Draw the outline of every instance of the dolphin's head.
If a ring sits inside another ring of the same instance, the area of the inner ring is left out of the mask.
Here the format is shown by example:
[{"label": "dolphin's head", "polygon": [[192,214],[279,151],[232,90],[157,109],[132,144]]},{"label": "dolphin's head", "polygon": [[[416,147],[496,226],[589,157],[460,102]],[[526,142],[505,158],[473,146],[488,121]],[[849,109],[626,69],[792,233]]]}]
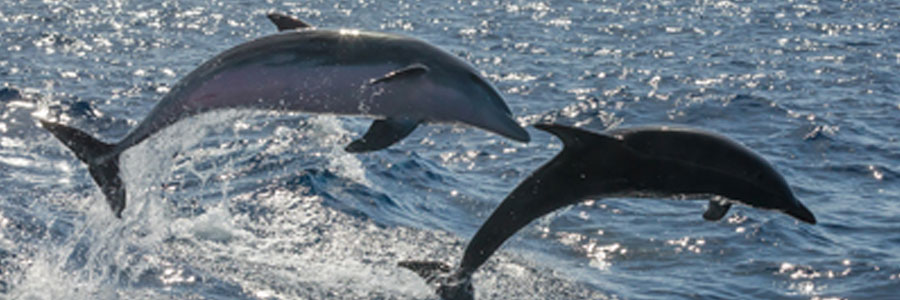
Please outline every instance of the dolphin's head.
[{"label": "dolphin's head", "polygon": [[715,172],[719,178],[707,177],[699,182],[694,182],[699,186],[707,185],[709,195],[717,196],[710,199],[710,206],[703,216],[705,219],[714,221],[720,219],[726,214],[732,203],[737,203],[757,208],[780,211],[801,221],[816,225],[816,219],[810,210],[805,207],[794,195],[784,178],[767,165],[759,165],[757,166],[748,166],[744,174],[738,174],[742,171],[736,171],[734,175],[745,175],[742,180],[736,181],[734,177],[719,172]]},{"label": "dolphin's head", "polygon": [[757,180],[756,182],[760,184],[758,196],[741,199],[741,201],[751,206],[767,209],[771,209],[780,211],[802,221],[812,224],[816,224],[816,219],[811,211],[807,208],[795,197],[790,188],[782,176],[769,166],[765,165],[762,169],[757,172],[755,176]]},{"label": "dolphin's head", "polygon": [[449,103],[466,103],[465,107],[459,106],[449,109],[447,113],[458,114],[454,117],[463,122],[501,135],[522,142],[530,142],[530,136],[518,123],[514,118],[509,108],[500,94],[495,87],[471,68],[464,69],[435,75],[443,78],[438,79],[446,89],[455,91],[455,98]]},{"label": "dolphin's head", "polygon": [[787,182],[784,178],[774,167],[761,157],[752,153],[747,153],[747,161],[752,163],[745,164],[743,169],[736,169],[737,174],[742,174],[747,183],[742,187],[734,187],[729,191],[722,191],[730,196],[737,196],[739,202],[755,207],[780,211],[801,221],[812,224],[816,224],[816,217],[795,196]]},{"label": "dolphin's head", "polygon": [[[382,60],[394,65],[397,69],[389,73],[390,81],[398,84],[392,86],[393,91],[403,99],[394,107],[409,110],[404,112],[425,121],[468,124],[522,142],[530,142],[530,136],[513,118],[511,111],[500,94],[493,85],[483,78],[476,69],[456,55],[447,52],[423,40],[404,36],[379,34],[369,36],[371,41],[376,41],[377,51],[369,49],[359,55],[367,61]],[[377,82],[388,82],[384,78]]]},{"label": "dolphin's head", "polygon": [[[697,129],[662,126],[652,126],[612,130],[606,133],[621,139],[622,145],[632,153],[631,159],[632,165],[627,167],[631,182],[638,182],[642,186],[664,194],[705,195],[721,196],[734,202],[758,208],[781,211],[802,221],[814,224],[816,220],[812,213],[795,197],[783,176],[763,157],[737,142],[722,135]],[[724,211],[712,215],[720,217],[724,215]]]}]

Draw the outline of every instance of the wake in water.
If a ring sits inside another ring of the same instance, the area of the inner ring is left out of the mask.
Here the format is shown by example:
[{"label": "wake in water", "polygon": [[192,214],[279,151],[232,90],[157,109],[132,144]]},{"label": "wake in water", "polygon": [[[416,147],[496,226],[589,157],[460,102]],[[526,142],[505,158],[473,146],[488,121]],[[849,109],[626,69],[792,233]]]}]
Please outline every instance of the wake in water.
[{"label": "wake in water", "polygon": [[[355,155],[345,153],[337,141],[347,140],[350,134],[334,117],[315,117],[301,121],[301,128],[286,128],[271,114],[245,111],[224,111],[203,116],[193,122],[176,125],[129,151],[123,159],[123,176],[134,204],[120,219],[111,216],[97,200],[102,196],[95,194],[74,200],[74,210],[85,210],[79,223],[69,223],[71,234],[58,241],[45,243],[11,282],[14,288],[7,293],[14,298],[39,298],[154,299],[160,297],[214,297],[260,299],[274,298],[345,299],[428,299],[431,293],[415,275],[395,266],[400,259],[424,254],[435,257],[450,257],[461,250],[462,240],[444,232],[380,225],[371,220],[357,218],[328,204],[329,189],[313,193],[313,187],[290,183],[297,177],[313,176],[313,181],[351,180],[365,189],[371,185],[361,164]],[[556,295],[578,295],[601,300],[605,295],[540,270],[521,257],[501,255],[484,267],[483,284],[496,287],[485,291],[482,297],[493,298],[497,290],[524,299],[542,299]],[[290,171],[288,165],[267,175],[276,178],[261,186],[242,187],[247,184],[247,162],[257,160],[260,153],[271,158],[298,155],[314,161],[306,163],[325,165],[327,173]],[[241,143],[257,135],[254,120],[266,119],[275,135],[258,143]],[[219,126],[223,120],[236,125],[229,127]],[[182,185],[172,190],[170,183]],[[209,196],[208,190],[220,191]]]}]

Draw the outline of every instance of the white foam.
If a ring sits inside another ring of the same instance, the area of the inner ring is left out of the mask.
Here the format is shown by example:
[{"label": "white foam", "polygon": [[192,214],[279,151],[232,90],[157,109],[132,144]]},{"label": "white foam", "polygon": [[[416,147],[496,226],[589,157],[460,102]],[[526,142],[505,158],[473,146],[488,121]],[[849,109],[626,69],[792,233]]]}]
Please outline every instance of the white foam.
[{"label": "white foam", "polygon": [[339,176],[349,178],[358,183],[371,187],[372,185],[366,176],[365,170],[360,161],[355,154],[347,153],[344,149],[346,141],[346,136],[351,135],[343,126],[339,119],[332,116],[322,115],[318,115],[310,118],[310,123],[313,127],[307,132],[317,136],[318,142],[327,146],[329,150],[326,154],[329,158],[327,167]]},{"label": "white foam", "polygon": [[191,238],[199,240],[223,243],[227,243],[237,238],[245,238],[249,235],[235,228],[232,222],[232,217],[224,201],[208,209],[203,214],[191,219],[182,218],[177,220],[171,225],[170,230],[173,235],[185,238]]},{"label": "white foam", "polygon": [[[464,241],[447,233],[399,227],[385,227],[347,215],[323,204],[320,197],[308,196],[308,191],[278,191],[270,193],[231,191],[226,179],[221,198],[211,203],[199,203],[198,215],[179,215],[175,205],[167,201],[168,192],[159,186],[180,170],[196,175],[203,182],[196,189],[204,189],[207,181],[214,176],[242,172],[231,162],[200,171],[196,163],[211,156],[237,155],[236,161],[263,152],[271,156],[296,155],[325,158],[328,169],[340,176],[371,187],[365,169],[357,156],[343,152],[349,134],[338,117],[314,116],[301,128],[278,127],[271,140],[256,144],[229,143],[220,147],[195,147],[211,134],[220,137],[231,132],[237,138],[251,126],[244,122],[222,128],[223,120],[252,119],[254,113],[229,111],[211,114],[176,124],[124,153],[120,161],[129,201],[121,219],[114,218],[98,189],[87,198],[72,200],[86,211],[66,240],[58,243],[47,242],[39,252],[29,256],[31,260],[12,284],[10,295],[15,299],[58,299],[62,298],[105,299],[133,298],[138,299],[180,298],[210,285],[240,288],[231,296],[288,299],[434,299],[433,291],[417,275],[396,265],[401,260],[431,260],[455,262],[461,253]],[[501,251],[491,259],[476,276],[476,290],[482,299],[492,298],[499,291],[512,298],[541,299],[571,285],[533,268]],[[71,267],[70,256],[81,262]],[[187,159],[172,158],[175,153]],[[174,194],[188,191],[175,189]]]}]

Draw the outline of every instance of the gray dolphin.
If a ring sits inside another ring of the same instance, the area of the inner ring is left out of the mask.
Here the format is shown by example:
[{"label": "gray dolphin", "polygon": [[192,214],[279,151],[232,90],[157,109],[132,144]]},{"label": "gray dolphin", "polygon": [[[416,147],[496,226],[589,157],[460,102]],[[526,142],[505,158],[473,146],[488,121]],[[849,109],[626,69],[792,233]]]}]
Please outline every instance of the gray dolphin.
[{"label": "gray dolphin", "polygon": [[734,202],[759,208],[777,210],[813,225],[817,221],[812,213],[794,197],[787,183],[768,162],[745,147],[723,136],[688,128],[648,127],[614,130],[603,133],[594,133],[580,129],[560,125],[540,124],[536,128],[553,134],[562,140],[565,149],[519,184],[504,200],[477,232],[467,246],[460,264],[455,270],[442,262],[405,261],[398,264],[412,270],[437,287],[437,293],[444,299],[453,300],[474,299],[471,276],[509,237],[534,220],[563,207],[596,197],[658,197],[713,198],[703,216],[706,220],[720,220]]},{"label": "gray dolphin", "polygon": [[484,129],[521,142],[529,142],[530,136],[514,119],[498,91],[471,66],[455,56],[421,40],[401,35],[351,30],[315,30],[304,22],[279,14],[270,14],[269,18],[283,31],[236,46],[207,61],[176,83],[140,124],[119,142],[112,144],[104,143],[79,130],[41,120],[41,124],[74,152],[78,158],[88,165],[90,173],[101,189],[116,216],[120,217],[125,205],[125,190],[119,177],[118,159],[121,153],[168,126],[195,115],[219,109],[256,109],[367,116],[377,118],[362,138],[354,141],[345,148],[348,152],[362,152],[383,149],[404,138],[423,122],[446,123],[461,123]]}]

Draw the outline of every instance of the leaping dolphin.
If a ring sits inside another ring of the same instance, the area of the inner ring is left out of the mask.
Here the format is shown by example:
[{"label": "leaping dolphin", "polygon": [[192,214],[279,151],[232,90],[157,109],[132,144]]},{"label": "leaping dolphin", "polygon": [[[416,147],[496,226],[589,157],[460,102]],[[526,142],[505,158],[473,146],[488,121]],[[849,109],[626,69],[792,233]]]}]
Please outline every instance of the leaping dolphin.
[{"label": "leaping dolphin", "polygon": [[558,209],[594,197],[677,197],[713,199],[703,217],[708,220],[720,220],[734,202],[754,207],[781,211],[806,223],[815,224],[816,220],[812,213],[794,197],[783,177],[764,159],[745,147],[723,136],[694,129],[661,127],[647,127],[615,130],[604,133],[596,133],[561,125],[537,124],[536,128],[556,135],[564,143],[564,149],[518,185],[504,200],[477,232],[467,246],[459,266],[455,270],[442,262],[405,261],[398,264],[415,272],[436,286],[437,292],[444,300],[474,299],[471,276],[509,237],[534,220]]},{"label": "leaping dolphin", "polygon": [[510,110],[497,90],[470,65],[455,56],[421,40],[401,35],[353,30],[335,30],[315,29],[300,20],[278,14],[269,14],[270,18],[282,32],[241,44],[210,59],[176,83],[140,124],[119,142],[111,144],[100,141],[77,129],[41,120],[42,125],[75,153],[77,157],[88,165],[90,173],[101,189],[115,215],[120,218],[125,205],[126,192],[119,175],[118,159],[121,153],[159,131],[181,120],[206,112],[223,109],[256,109],[367,116],[377,118],[363,137],[352,142],[345,149],[350,152],[363,152],[383,149],[406,137],[421,123],[461,123],[484,129],[521,142],[529,142],[530,136],[513,118]]}]

